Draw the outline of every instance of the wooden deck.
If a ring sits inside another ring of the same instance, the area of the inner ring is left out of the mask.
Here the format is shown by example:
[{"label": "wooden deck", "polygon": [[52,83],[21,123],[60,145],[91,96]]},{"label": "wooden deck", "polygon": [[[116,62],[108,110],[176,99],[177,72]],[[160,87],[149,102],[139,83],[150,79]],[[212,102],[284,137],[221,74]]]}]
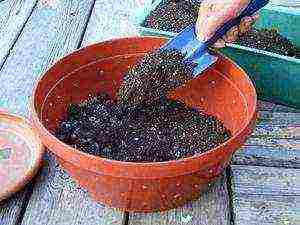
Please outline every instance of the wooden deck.
[{"label": "wooden deck", "polygon": [[[181,208],[162,213],[146,214],[125,213],[102,205],[90,199],[87,192],[81,188],[64,172],[50,153],[46,153],[43,167],[34,180],[23,189],[12,197],[0,203],[0,225],[79,225],[83,224],[96,225],[117,225],[121,224],[140,225],[230,225],[300,225],[300,111],[286,107],[265,102],[259,102],[260,121],[253,134],[244,146],[242,151],[236,152],[231,165],[221,178],[217,180],[199,200],[190,203]],[[136,31],[129,18],[134,9],[151,0],[6,0],[0,1],[0,106],[24,116],[28,116],[28,103],[33,86],[36,80],[58,59],[78,48],[115,37],[135,35]],[[277,4],[298,7],[300,4],[299,0],[272,0]]]}]

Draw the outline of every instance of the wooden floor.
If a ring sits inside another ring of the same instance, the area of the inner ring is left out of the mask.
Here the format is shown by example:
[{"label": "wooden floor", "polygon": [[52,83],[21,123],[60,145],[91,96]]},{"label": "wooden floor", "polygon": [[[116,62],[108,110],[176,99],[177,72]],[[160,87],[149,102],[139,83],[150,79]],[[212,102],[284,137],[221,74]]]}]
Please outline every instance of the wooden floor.
[{"label": "wooden floor", "polygon": [[[43,167],[35,179],[21,191],[10,198],[0,203],[0,225],[86,225],[117,225],[121,224],[140,225],[223,225],[227,224],[244,225],[300,225],[300,111],[286,107],[265,102],[260,102],[260,121],[255,131],[243,148],[234,157],[232,164],[221,178],[217,180],[199,200],[188,204],[183,207],[163,213],[147,214],[125,213],[104,206],[90,199],[87,192],[79,187],[61,168],[51,154],[46,154]],[[135,35],[136,31],[129,19],[134,9],[143,5],[147,0],[0,0],[0,107],[4,107],[22,115],[28,116],[28,103],[33,86],[38,78],[58,59],[78,48],[97,42],[115,37]],[[277,4],[292,4],[297,8],[300,4],[299,0],[273,0]]]}]

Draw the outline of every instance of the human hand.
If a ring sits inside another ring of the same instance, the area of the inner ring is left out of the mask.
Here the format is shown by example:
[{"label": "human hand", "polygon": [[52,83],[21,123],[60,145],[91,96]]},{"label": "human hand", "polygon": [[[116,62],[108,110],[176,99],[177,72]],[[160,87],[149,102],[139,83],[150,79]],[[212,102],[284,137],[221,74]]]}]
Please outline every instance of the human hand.
[{"label": "human hand", "polygon": [[[196,27],[197,37],[203,41],[207,40],[212,37],[216,30],[226,22],[232,18],[237,17],[247,6],[251,0],[203,0],[200,6]],[[249,17],[245,17],[238,26],[233,27],[225,36],[217,41],[213,46],[219,48],[225,47],[225,42],[233,42],[242,34],[249,30],[254,23],[258,18],[258,14],[254,14],[253,16]]]}]

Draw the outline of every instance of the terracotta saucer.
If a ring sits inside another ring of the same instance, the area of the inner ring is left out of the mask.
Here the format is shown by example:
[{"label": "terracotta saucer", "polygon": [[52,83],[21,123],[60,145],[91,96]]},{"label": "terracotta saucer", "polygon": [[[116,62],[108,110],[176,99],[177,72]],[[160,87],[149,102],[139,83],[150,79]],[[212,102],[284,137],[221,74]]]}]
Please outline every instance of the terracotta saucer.
[{"label": "terracotta saucer", "polygon": [[35,174],[38,170],[41,164],[44,151],[43,145],[31,126],[29,122],[25,119],[16,115],[9,113],[2,109],[0,109],[0,201],[8,197],[22,188]]}]

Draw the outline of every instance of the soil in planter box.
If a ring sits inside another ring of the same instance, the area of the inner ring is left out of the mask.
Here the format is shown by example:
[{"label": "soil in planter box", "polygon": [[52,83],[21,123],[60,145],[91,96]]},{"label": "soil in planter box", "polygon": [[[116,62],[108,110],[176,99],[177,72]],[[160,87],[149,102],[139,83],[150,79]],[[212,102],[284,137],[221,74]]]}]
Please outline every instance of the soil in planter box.
[{"label": "soil in planter box", "polygon": [[145,20],[143,23],[143,26],[156,29],[167,31],[175,32],[177,33],[187,26],[191,24],[195,24],[197,20],[198,12],[201,0],[195,1],[197,0],[164,0],[157,6]]},{"label": "soil in planter box", "polygon": [[280,34],[277,29],[259,29],[253,28],[247,32],[242,36],[241,36],[237,42],[238,44],[249,47],[275,53],[282,55],[293,57],[300,58],[300,48],[296,46],[293,42],[289,40],[285,37]]},{"label": "soil in planter box", "polygon": [[144,103],[137,106],[124,106],[113,100],[107,94],[102,94],[79,105],[70,105],[67,119],[61,122],[56,134],[59,139],[72,146],[84,152],[98,156],[121,161],[146,162],[152,162],[174,160],[194,155],[194,154],[204,152],[217,146],[229,139],[231,135],[230,131],[215,117],[207,115],[200,111],[195,109],[189,108],[184,104],[177,101],[169,100],[164,97],[151,103]]},{"label": "soil in planter box", "polygon": [[150,102],[167,94],[167,92],[175,88],[184,84],[192,78],[192,73],[194,65],[191,65],[184,62],[184,55],[176,50],[158,50],[158,51],[150,53],[143,57],[133,68],[128,71],[118,92],[118,97],[119,101],[125,104],[132,104],[137,105],[141,102]]}]

